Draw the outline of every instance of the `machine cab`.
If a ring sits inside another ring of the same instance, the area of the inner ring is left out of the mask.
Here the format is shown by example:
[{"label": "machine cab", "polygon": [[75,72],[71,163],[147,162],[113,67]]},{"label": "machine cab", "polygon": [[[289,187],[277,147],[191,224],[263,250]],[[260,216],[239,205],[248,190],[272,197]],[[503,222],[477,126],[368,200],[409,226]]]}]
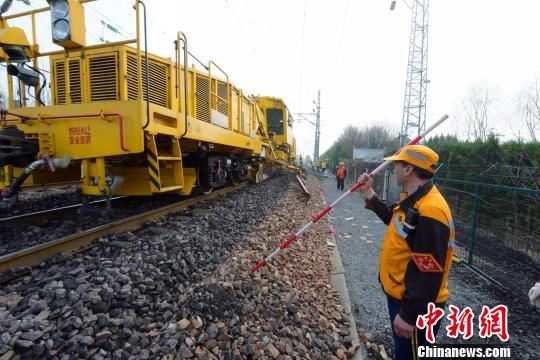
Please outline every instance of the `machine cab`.
[{"label": "machine cab", "polygon": [[278,157],[282,158],[286,160],[294,159],[295,155],[295,140],[293,134],[293,126],[294,120],[283,100],[278,98],[270,97],[258,97],[258,103],[262,110],[266,119],[267,132],[272,140],[273,145],[277,152],[279,152]]}]

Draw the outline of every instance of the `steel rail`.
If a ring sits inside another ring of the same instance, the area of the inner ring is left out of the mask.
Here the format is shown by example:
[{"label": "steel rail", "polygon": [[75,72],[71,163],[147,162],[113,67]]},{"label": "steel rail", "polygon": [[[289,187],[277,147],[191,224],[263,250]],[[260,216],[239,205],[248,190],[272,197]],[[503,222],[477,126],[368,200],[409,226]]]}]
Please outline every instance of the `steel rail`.
[{"label": "steel rail", "polygon": [[108,235],[121,232],[132,231],[139,229],[148,221],[156,219],[178,211],[185,208],[239,189],[247,186],[247,181],[238,185],[229,187],[215,191],[207,195],[200,196],[129,217],[83,231],[77,234],[70,235],[9,254],[0,257],[0,273],[10,270],[37,265],[47,259],[60,253],[67,254],[83,251],[98,245],[95,240]]},{"label": "steel rail", "polygon": [[[48,218],[48,217],[59,214],[71,211],[71,210],[80,208],[84,206],[83,202],[78,204],[76,204],[44,210],[1,218],[0,219],[0,226],[10,225],[15,223],[26,222],[33,222]],[[89,205],[94,205],[104,203],[108,200],[105,199],[102,199],[89,202]],[[122,199],[128,196],[117,196],[110,199],[112,201]]]},{"label": "steel rail", "polygon": [[77,181],[69,181],[49,183],[39,184],[22,185],[21,190],[25,191],[36,192],[49,189],[61,189],[66,188],[70,186],[77,186],[82,184],[80,180],[75,180]]}]

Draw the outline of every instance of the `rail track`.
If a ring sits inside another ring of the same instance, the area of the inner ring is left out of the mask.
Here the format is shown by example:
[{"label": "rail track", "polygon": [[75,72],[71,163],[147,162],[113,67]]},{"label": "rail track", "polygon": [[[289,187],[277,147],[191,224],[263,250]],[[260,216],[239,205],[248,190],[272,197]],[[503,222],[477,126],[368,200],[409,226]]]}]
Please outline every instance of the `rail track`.
[{"label": "rail track", "polygon": [[[171,204],[126,218],[85,230],[77,234],[68,235],[61,238],[8,254],[0,257],[0,274],[10,270],[14,270],[33,266],[40,263],[45,260],[60,253],[67,254],[77,253],[98,245],[97,239],[114,233],[137,230],[142,227],[145,222],[159,218],[178,211],[185,208],[236,190],[246,186],[247,182],[215,191],[209,194],[199,196]],[[4,277],[0,282],[4,282],[8,281],[13,277]]]},{"label": "rail track", "polygon": [[[83,202],[78,204],[68,205],[51,209],[27,213],[0,218],[0,227],[17,223],[30,222],[37,222],[42,221],[48,218],[71,212],[79,209],[84,206]],[[94,200],[96,201],[89,202],[89,205],[100,205],[106,203],[106,199]],[[117,196],[112,198],[109,200],[114,201],[126,198],[126,196]]]},{"label": "rail track", "polygon": [[81,185],[81,180],[76,180],[78,181],[68,181],[42,184],[22,185],[22,190],[27,191],[33,191],[33,192],[46,190],[49,189],[63,189],[68,188],[72,186],[77,186]]}]

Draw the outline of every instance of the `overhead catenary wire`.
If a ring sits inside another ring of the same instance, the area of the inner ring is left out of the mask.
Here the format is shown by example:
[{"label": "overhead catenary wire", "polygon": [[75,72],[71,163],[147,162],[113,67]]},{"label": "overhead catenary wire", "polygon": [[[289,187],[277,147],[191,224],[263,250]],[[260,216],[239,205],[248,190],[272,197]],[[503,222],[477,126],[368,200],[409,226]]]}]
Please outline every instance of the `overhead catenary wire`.
[{"label": "overhead catenary wire", "polygon": [[307,0],[304,0],[303,20],[302,29],[301,49],[300,58],[300,69],[299,74],[300,78],[299,85],[299,97],[298,104],[302,104],[303,79],[304,60],[305,44],[305,28],[306,18],[307,4]]},{"label": "overhead catenary wire", "polygon": [[120,25],[96,8],[92,3],[89,3],[84,6],[87,6],[89,10],[90,10],[97,14],[102,18],[106,20],[112,25],[113,25],[118,29],[120,30],[120,35],[121,35],[126,39],[128,39],[134,37],[133,33]]}]

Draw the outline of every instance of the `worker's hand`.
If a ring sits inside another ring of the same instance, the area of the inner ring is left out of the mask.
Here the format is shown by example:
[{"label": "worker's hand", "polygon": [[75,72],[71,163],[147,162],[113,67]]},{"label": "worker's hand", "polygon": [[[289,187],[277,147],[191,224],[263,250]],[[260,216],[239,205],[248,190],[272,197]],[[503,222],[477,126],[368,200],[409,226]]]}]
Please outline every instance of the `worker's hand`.
[{"label": "worker's hand", "polygon": [[372,183],[372,178],[367,174],[363,174],[358,178],[357,182],[361,184],[362,184],[359,188],[359,189],[363,194],[365,198],[369,199],[375,195],[375,193],[371,187]]},{"label": "worker's hand", "polygon": [[394,330],[398,336],[402,337],[407,339],[412,337],[414,332],[414,326],[406,322],[401,318],[399,314],[397,314],[393,322]]},{"label": "worker's hand", "polygon": [[371,178],[368,174],[364,173],[358,178],[357,182],[362,184],[359,188],[361,192],[364,192],[370,189],[372,184],[372,180]]}]

